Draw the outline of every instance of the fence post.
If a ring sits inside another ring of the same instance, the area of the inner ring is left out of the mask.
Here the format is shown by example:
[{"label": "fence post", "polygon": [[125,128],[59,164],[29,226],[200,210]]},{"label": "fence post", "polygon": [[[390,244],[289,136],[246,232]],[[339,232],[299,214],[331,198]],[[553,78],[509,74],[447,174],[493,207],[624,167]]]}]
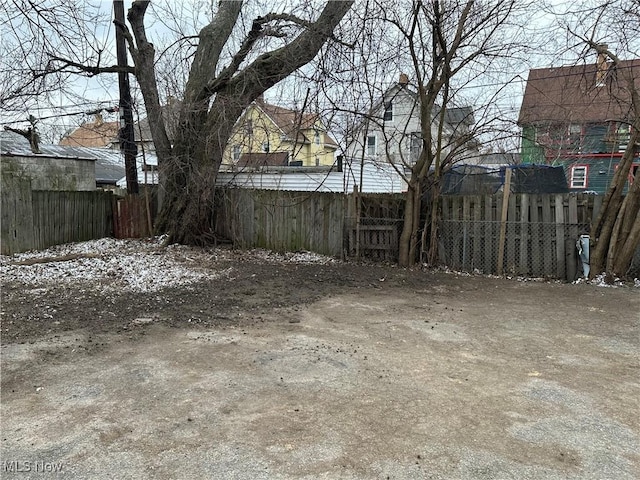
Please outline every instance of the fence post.
[{"label": "fence post", "polygon": [[505,170],[505,183],[503,189],[503,197],[501,219],[498,254],[497,273],[498,275],[502,275],[503,271],[504,253],[505,249],[506,231],[507,216],[509,203],[510,188],[512,169],[508,167]]},{"label": "fence post", "polygon": [[360,261],[360,237],[361,215],[361,211],[362,207],[361,198],[359,194],[359,188],[357,184],[354,184],[353,191],[354,198],[356,203],[356,215],[355,254],[356,259]]},{"label": "fence post", "polygon": [[568,281],[573,281],[576,279],[577,271],[577,256],[576,243],[578,240],[579,235],[578,224],[578,206],[577,197],[571,193],[568,198],[568,237],[565,242],[567,266],[566,276]]},{"label": "fence post", "polygon": [[562,194],[555,194],[555,212],[556,234],[556,258],[557,262],[556,269],[556,275],[558,279],[564,279],[566,274],[565,244],[564,201]]},{"label": "fence post", "polygon": [[520,215],[521,215],[520,232],[520,255],[518,271],[519,274],[524,275],[529,274],[530,255],[529,250],[530,243],[529,236],[530,223],[529,208],[530,210],[529,194],[521,194]]}]

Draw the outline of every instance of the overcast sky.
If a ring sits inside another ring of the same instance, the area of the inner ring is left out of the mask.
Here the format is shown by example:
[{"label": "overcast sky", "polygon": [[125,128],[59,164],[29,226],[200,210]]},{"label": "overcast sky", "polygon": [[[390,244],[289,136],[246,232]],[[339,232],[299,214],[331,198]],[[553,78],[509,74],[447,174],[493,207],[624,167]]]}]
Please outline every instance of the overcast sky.
[{"label": "overcast sky", "polygon": [[[507,81],[512,81],[508,88],[504,88],[496,100],[496,107],[516,118],[529,69],[575,63],[580,49],[569,49],[566,33],[557,27],[556,18],[552,13],[561,14],[574,6],[575,2],[553,0],[546,2],[546,8],[538,10],[527,25],[529,35],[533,45],[540,45],[525,59],[514,61],[499,77],[477,76],[476,85],[479,90],[485,89],[489,91],[497,90]],[[117,75],[109,75],[91,79],[78,78],[74,83],[75,92],[86,99],[86,103],[81,105],[64,97],[58,97],[56,110],[51,110],[50,105],[34,105],[28,112],[41,117],[55,117],[43,120],[43,124],[55,127],[54,134],[59,136],[65,129],[70,128],[87,119],[84,115],[58,116],[62,113],[70,114],[94,109],[99,106],[110,107],[118,104]],[[184,2],[169,2],[173,7],[181,10],[175,14],[181,18],[179,25],[185,32],[193,34],[198,23],[202,25],[211,15],[211,4],[216,5],[217,1],[198,3],[205,6],[199,15],[189,14],[188,9],[181,9]],[[157,46],[171,35],[169,23],[153,20],[153,15],[148,15],[149,32]],[[106,50],[115,53],[114,40],[115,33],[114,26],[110,23],[104,29],[96,31]],[[278,91],[277,95],[281,99],[293,91],[290,85],[286,88],[276,88],[271,92],[267,92],[267,98],[275,98],[274,92]],[[256,9],[263,12],[273,7],[274,3],[261,0],[255,0]],[[277,8],[282,10],[301,3],[295,0],[284,0],[277,3]],[[106,13],[111,14],[113,5],[111,0],[99,0],[100,7]],[[391,71],[388,76],[387,83],[396,80],[399,72]],[[313,0],[310,8],[320,9],[324,2]],[[125,12],[132,2],[124,1]],[[247,13],[245,21],[250,21],[253,16]],[[7,119],[4,114],[3,123],[17,118]],[[305,89],[300,89],[299,95],[303,94]],[[163,11],[165,18],[170,15]]]}]

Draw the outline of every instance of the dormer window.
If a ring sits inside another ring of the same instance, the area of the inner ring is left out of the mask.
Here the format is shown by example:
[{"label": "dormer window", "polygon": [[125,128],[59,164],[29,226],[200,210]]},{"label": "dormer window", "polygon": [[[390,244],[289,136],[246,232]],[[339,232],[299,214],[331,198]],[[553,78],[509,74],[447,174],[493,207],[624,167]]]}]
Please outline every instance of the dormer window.
[{"label": "dormer window", "polygon": [[383,117],[384,121],[393,121],[393,104],[390,100],[389,102],[385,102],[384,106],[385,108]]}]

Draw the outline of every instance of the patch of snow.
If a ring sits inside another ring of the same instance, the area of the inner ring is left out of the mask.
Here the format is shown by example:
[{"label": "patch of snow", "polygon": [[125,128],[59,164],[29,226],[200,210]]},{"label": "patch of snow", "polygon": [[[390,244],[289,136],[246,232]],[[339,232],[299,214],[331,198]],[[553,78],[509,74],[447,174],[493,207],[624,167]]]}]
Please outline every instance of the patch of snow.
[{"label": "patch of snow", "polygon": [[154,292],[166,287],[185,285],[203,280],[228,276],[232,269],[228,268],[221,270],[205,270],[200,267],[203,258],[193,259],[188,255],[203,256],[202,252],[179,246],[161,249],[162,238],[158,237],[150,241],[103,239],[72,244],[59,245],[42,251],[21,253],[11,256],[0,256],[1,276],[2,281],[18,281],[42,289],[52,285],[82,283],[97,283],[101,291]]},{"label": "patch of snow", "polygon": [[606,282],[605,278],[606,278],[605,274],[602,274],[597,276],[590,282],[593,284],[600,287],[612,287],[623,286],[624,284],[619,278],[615,278],[613,282],[613,283],[610,284]]},{"label": "patch of snow", "polygon": [[325,264],[337,262],[334,258],[306,251],[281,253],[260,249],[245,251],[234,251],[227,249],[199,249],[175,244],[163,247],[164,237],[157,237],[150,240],[118,240],[109,238],[56,246],[40,251],[27,252],[10,256],[0,256],[1,282],[18,281],[34,287],[34,291],[46,292],[48,287],[63,284],[81,284],[84,288],[89,284],[105,292],[117,291],[152,292],[165,288],[191,284],[199,281],[223,278],[231,279],[232,268],[227,265],[216,268],[219,262],[236,262],[249,259],[275,264],[281,263],[298,264]]}]

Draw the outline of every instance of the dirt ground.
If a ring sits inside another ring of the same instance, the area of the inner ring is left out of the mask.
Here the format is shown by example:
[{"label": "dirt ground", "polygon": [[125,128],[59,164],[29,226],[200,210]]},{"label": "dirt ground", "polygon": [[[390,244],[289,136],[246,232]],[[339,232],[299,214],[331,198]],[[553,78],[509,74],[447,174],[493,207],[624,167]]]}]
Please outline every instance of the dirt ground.
[{"label": "dirt ground", "polygon": [[391,266],[332,263],[271,263],[239,254],[215,260],[211,255],[198,258],[197,269],[227,272],[224,277],[148,292],[130,292],[108,289],[109,281],[29,284],[5,278],[2,293],[1,477],[5,478],[158,479],[640,479],[640,288],[629,286],[616,288],[513,280],[402,269]]}]

